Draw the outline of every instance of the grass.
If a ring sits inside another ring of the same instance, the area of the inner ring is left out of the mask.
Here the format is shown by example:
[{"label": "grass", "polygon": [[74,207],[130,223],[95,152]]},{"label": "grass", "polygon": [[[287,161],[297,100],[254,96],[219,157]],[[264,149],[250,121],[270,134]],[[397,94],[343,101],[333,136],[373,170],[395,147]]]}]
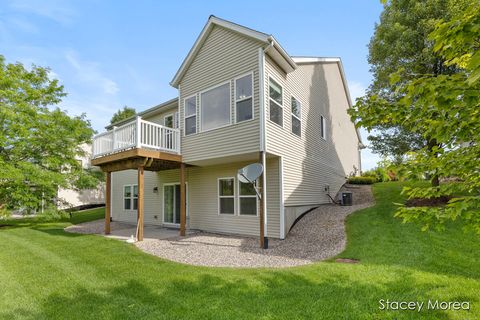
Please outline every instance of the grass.
[{"label": "grass", "polygon": [[[480,237],[463,233],[458,225],[452,224],[446,232],[421,232],[418,226],[404,223],[393,217],[394,203],[400,201],[401,183],[382,183],[374,185],[377,204],[373,207],[351,215],[347,221],[348,244],[346,249],[339,257],[360,259],[360,264],[341,264],[329,261],[302,267],[278,270],[264,269],[238,269],[194,267],[166,261],[143,253],[127,243],[92,235],[80,235],[64,233],[63,228],[72,222],[80,222],[103,216],[100,209],[74,214],[72,221],[50,222],[34,221],[14,222],[16,226],[0,229],[0,318],[11,319],[218,319],[293,319],[308,318],[337,319],[341,318],[364,319],[480,319]],[[379,310],[379,299],[402,301],[425,301],[438,299],[444,301],[470,301],[471,311],[438,310],[406,311],[391,311]]]}]

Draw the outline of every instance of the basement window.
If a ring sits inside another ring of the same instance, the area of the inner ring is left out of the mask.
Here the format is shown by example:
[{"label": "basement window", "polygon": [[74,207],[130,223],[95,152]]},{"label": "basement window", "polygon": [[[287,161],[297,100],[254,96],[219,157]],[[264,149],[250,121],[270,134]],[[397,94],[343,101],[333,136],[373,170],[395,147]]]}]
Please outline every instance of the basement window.
[{"label": "basement window", "polygon": [[235,202],[234,181],[234,177],[229,177],[227,178],[218,178],[218,198],[219,203],[218,206],[219,210],[219,214],[228,214],[232,215],[235,214]]},{"label": "basement window", "polygon": [[137,210],[138,206],[138,185],[125,185],[124,188],[123,198],[124,204],[124,210]]},{"label": "basement window", "polygon": [[258,207],[257,202],[257,195],[255,190],[253,184],[249,183],[244,183],[239,181],[239,215],[245,215],[256,216]]}]

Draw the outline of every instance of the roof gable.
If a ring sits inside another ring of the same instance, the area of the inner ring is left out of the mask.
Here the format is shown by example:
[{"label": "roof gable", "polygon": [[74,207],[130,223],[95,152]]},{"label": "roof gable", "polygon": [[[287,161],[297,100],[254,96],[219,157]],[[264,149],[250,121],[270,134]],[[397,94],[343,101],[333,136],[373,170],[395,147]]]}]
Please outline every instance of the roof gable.
[{"label": "roof gable", "polygon": [[285,60],[285,62],[281,64],[286,68],[286,72],[289,72],[295,69],[296,65],[290,57],[276,41],[273,36],[251,29],[229,21],[221,19],[212,15],[208,20],[197,39],[170,83],[173,87],[177,88],[184,75],[200,50],[215,25],[231,30],[247,37],[249,37],[264,43],[267,47],[266,51],[270,49],[270,51],[277,53],[276,57],[277,59],[281,58]]}]

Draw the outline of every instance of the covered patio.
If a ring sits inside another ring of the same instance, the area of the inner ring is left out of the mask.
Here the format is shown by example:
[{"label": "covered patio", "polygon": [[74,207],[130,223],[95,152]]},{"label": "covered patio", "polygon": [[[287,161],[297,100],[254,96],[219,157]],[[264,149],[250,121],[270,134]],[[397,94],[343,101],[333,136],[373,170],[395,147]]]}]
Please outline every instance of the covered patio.
[{"label": "covered patio", "polygon": [[144,171],[159,171],[180,168],[180,235],[184,236],[186,232],[186,190],[185,177],[186,165],[182,160],[180,152],[180,129],[174,129],[141,119],[141,117],[136,117],[136,119],[121,126],[95,136],[93,140],[93,158],[90,164],[100,167],[106,174],[105,197],[105,213],[104,234],[109,235],[111,231],[112,191],[112,172],[127,170],[137,170],[138,184],[137,226],[134,235],[136,241],[143,241],[145,232],[144,219]]}]

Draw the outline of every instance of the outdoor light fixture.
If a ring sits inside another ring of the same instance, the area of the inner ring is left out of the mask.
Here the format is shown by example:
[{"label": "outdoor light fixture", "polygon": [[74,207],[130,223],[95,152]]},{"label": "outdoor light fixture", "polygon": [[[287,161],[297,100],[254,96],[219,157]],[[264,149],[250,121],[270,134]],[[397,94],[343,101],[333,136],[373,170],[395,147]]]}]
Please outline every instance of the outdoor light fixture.
[{"label": "outdoor light fixture", "polygon": [[156,185],[153,189],[153,193],[158,193],[158,188]]}]

